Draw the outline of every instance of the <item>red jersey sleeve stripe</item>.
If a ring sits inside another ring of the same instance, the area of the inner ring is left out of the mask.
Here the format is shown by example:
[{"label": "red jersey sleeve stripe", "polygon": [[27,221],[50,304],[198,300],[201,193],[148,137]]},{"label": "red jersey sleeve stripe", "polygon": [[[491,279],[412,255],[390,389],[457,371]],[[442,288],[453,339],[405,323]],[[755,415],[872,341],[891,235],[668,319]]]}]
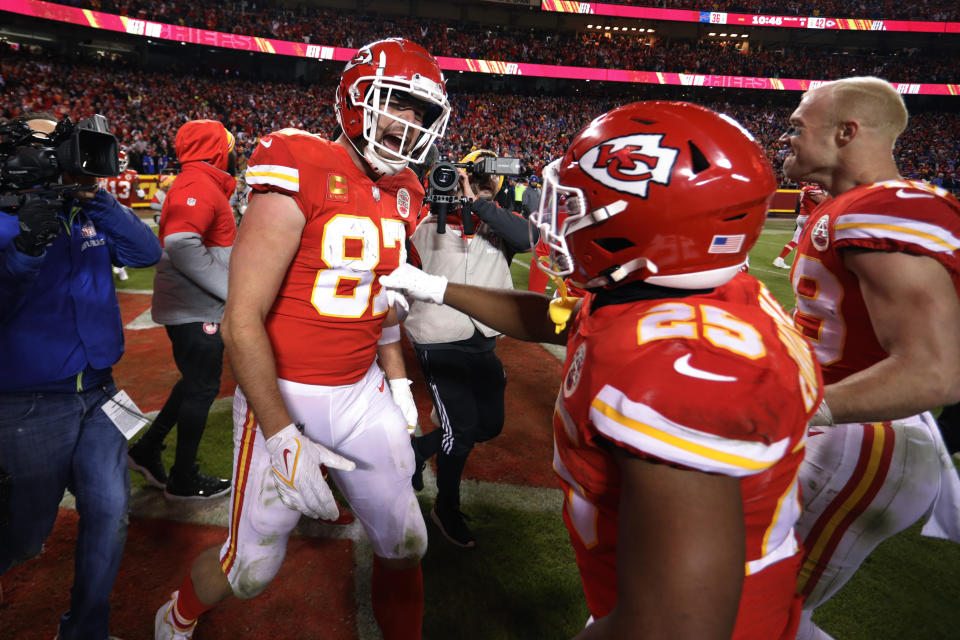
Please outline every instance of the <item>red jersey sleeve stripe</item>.
[{"label": "red jersey sleeve stripe", "polygon": [[606,384],[591,404],[590,417],[597,430],[606,437],[663,460],[707,472],[743,477],[766,471],[787,454],[789,437],[770,444],[756,441],[736,440],[705,432],[673,422],[649,406],[632,401],[612,386]]},{"label": "red jersey sleeve stripe", "polygon": [[953,252],[960,248],[960,240],[948,230],[937,225],[899,217],[864,213],[839,215],[834,226],[834,236],[837,241],[872,239],[887,239],[917,245],[931,252]]},{"label": "red jersey sleeve stripe", "polygon": [[299,192],[300,188],[299,182],[299,170],[292,167],[277,165],[253,165],[248,168],[245,174],[245,179],[248,185],[264,185],[275,186],[293,192]]}]

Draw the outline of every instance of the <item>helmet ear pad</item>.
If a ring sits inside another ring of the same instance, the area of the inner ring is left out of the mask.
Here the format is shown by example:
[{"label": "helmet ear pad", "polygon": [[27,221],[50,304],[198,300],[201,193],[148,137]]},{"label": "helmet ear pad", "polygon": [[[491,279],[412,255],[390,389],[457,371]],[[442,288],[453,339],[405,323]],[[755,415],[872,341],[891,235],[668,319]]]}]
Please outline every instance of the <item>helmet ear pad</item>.
[{"label": "helmet ear pad", "polygon": [[[450,113],[443,74],[434,58],[419,45],[401,38],[390,38],[362,46],[344,68],[335,96],[335,109],[340,126],[351,143],[377,173],[394,174],[409,164],[422,162],[433,143],[444,133]],[[395,98],[424,104],[422,123],[417,124],[394,116],[387,108]],[[383,123],[380,118],[390,118],[399,124],[400,149],[395,149],[377,139]]]},{"label": "helmet ear pad", "polygon": [[[725,115],[689,103],[653,101],[628,104],[602,115],[577,134],[554,172],[544,171],[545,187],[570,194],[576,214],[567,217],[557,229],[569,251],[574,281],[588,287],[615,286],[635,279],[676,288],[711,288],[727,282],[742,267],[763,226],[770,198],[777,184],[763,150],[743,127]],[[556,181],[556,186],[545,185],[548,178]]]}]

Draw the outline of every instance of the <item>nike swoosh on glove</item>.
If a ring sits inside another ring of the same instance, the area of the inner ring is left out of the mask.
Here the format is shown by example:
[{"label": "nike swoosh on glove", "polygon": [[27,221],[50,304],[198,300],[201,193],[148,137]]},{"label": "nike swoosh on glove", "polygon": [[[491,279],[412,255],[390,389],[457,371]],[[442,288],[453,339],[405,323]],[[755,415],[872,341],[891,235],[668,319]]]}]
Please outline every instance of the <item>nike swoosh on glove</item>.
[{"label": "nike swoosh on glove", "polygon": [[448,282],[447,277],[429,274],[407,263],[401,265],[388,275],[380,278],[380,283],[389,290],[393,290],[403,294],[408,298],[438,304],[442,304]]},{"label": "nike swoosh on glove", "polygon": [[410,390],[411,380],[404,378],[388,380],[392,396],[395,402],[398,406],[407,422],[407,426],[408,432],[412,435],[415,431],[418,424],[418,413],[412,393]]},{"label": "nike swoosh on glove", "polygon": [[284,505],[315,519],[336,520],[339,515],[339,509],[330,489],[323,477],[321,466],[349,471],[355,468],[355,463],[333,452],[305,436],[293,423],[266,440],[266,448],[271,457],[271,473],[280,498]]}]

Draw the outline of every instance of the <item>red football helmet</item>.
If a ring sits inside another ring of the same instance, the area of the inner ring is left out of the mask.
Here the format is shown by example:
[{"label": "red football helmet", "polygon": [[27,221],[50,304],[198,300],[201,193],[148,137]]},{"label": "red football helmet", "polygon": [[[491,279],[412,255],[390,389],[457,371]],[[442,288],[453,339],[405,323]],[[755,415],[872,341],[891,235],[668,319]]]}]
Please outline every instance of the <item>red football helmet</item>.
[{"label": "red football helmet", "polygon": [[126,171],[128,167],[128,156],[126,151],[122,149],[118,150],[118,159],[119,175]]},{"label": "red football helmet", "polygon": [[[432,143],[444,133],[450,112],[443,75],[435,59],[420,45],[401,38],[388,38],[361,47],[344,69],[336,94],[336,111],[339,124],[351,142],[360,136],[367,142],[363,150],[357,149],[378,173],[391,175],[396,174],[409,163],[417,164],[423,161]],[[385,110],[395,96],[405,101],[416,100],[426,105],[422,126],[397,118]],[[403,125],[399,137],[399,149],[394,149],[377,139],[379,117],[389,118]]]},{"label": "red football helmet", "polygon": [[728,282],[742,266],[761,231],[776,181],[766,156],[749,132],[731,118],[697,105],[681,102],[650,101],[624,105],[596,118],[576,135],[563,157],[550,163],[543,171],[544,187],[539,209],[530,218],[551,250],[551,264],[542,266],[544,271],[561,277],[570,276],[574,284],[585,288],[613,287],[634,280],[681,289],[711,288]]}]

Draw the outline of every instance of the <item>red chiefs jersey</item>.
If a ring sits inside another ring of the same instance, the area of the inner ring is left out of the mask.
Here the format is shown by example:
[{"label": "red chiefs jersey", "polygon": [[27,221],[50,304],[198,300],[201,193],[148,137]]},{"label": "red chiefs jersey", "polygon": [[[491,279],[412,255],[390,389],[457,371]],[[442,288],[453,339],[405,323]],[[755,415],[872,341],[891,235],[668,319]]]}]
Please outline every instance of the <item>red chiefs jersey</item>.
[{"label": "red chiefs jersey", "polygon": [[138,172],[131,169],[127,169],[118,176],[105,178],[98,178],[99,186],[114,195],[120,203],[129,207],[132,206],[133,198],[135,194],[134,185],[138,178]]},{"label": "red chiefs jersey", "polygon": [[843,265],[842,249],[853,248],[901,252],[932,257],[945,266],[960,293],[960,259],[957,254],[960,243],[960,203],[944,190],[919,181],[886,181],[856,187],[821,204],[809,221],[797,248],[798,256],[790,275],[797,298],[795,321],[814,346],[818,359],[824,368],[824,379],[829,385],[888,357],[875,335],[856,277]]},{"label": "red chiefs jersey", "polygon": [[811,195],[825,196],[823,189],[817,185],[805,185],[801,190],[798,200],[799,207],[798,218],[802,217],[806,218],[820,203],[814,201]]},{"label": "red chiefs jersey", "polygon": [[616,550],[621,489],[619,468],[611,450],[613,446],[676,466],[741,479],[747,564],[735,634],[736,640],[793,638],[799,602],[794,595],[802,550],[793,529],[801,509],[797,477],[806,436],[806,422],[822,397],[822,383],[812,350],[765,287],[751,276],[740,272],[732,281],[709,294],[603,306],[588,314],[594,295],[588,295],[572,325],[562,383],[554,416],[555,469],[565,486],[564,516],[574,547],[589,608],[595,619],[609,614],[617,600]]},{"label": "red chiefs jersey", "polygon": [[374,182],[356,165],[343,147],[302,130],[285,129],[262,138],[250,160],[245,180],[255,192],[276,191],[295,199],[306,219],[301,241],[266,322],[280,378],[309,384],[340,385],[358,381],[372,364],[388,304],[378,279],[406,261],[405,241],[412,229],[425,192],[412,171],[406,169],[395,176],[385,176]]}]

